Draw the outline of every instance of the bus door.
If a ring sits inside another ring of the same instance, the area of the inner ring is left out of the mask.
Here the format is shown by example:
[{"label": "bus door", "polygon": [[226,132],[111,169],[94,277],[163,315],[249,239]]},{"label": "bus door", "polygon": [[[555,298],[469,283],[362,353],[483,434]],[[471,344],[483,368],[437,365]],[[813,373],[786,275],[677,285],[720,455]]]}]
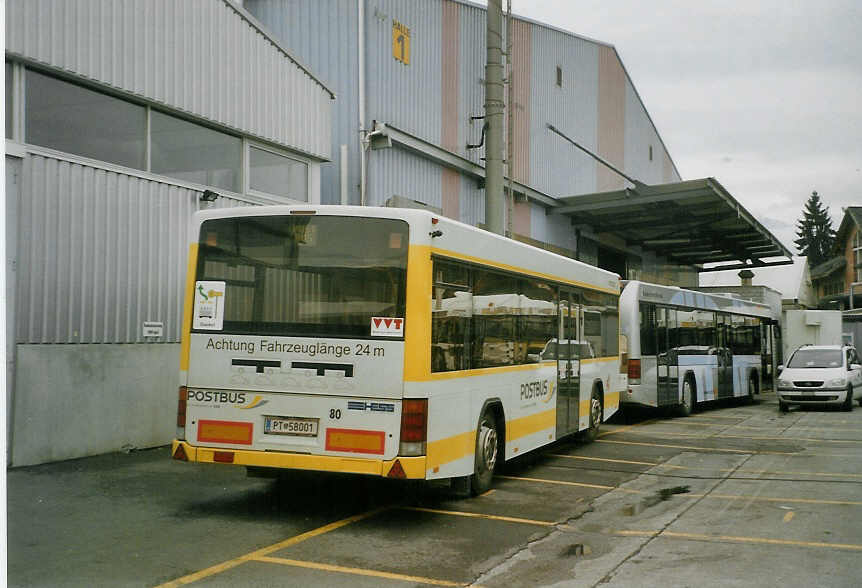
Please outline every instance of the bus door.
[{"label": "bus door", "polygon": [[559,315],[560,321],[557,342],[557,367],[558,379],[557,388],[558,392],[557,403],[557,438],[577,431],[580,390],[580,351],[581,309],[579,296],[577,292],[561,290],[559,304]]},{"label": "bus door", "polygon": [[671,320],[675,323],[675,311],[667,308],[656,307],[656,333],[657,379],[657,406],[663,406],[674,405],[678,403],[678,392],[674,382],[677,369],[675,358],[670,345],[670,331],[676,326],[671,324]]},{"label": "bus door", "polygon": [[717,355],[717,385],[718,393],[717,398],[728,398],[733,396],[733,366],[730,340],[731,332],[731,323],[730,316],[718,313],[716,313]]}]

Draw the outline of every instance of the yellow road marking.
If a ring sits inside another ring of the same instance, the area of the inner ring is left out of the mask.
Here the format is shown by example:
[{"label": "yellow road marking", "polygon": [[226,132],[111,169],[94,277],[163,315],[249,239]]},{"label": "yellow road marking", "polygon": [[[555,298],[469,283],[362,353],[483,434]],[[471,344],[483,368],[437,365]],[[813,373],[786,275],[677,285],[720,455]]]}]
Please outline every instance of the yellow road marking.
[{"label": "yellow road marking", "polygon": [[[862,501],[851,501],[816,499],[738,495],[710,493],[711,494],[685,493],[676,496],[680,498],[696,499],[743,500],[757,502],[775,502],[850,506],[862,506]],[[652,491],[630,489],[617,486],[606,486],[546,479],[505,476],[495,476],[499,478],[540,483],[573,486],[607,490],[615,490],[630,494],[650,494]]]},{"label": "yellow road marking", "polygon": [[[727,429],[734,429],[738,428],[743,429],[758,430],[773,429],[780,428],[775,426],[755,426],[738,424],[714,423],[700,422],[696,426],[713,427],[724,427]],[[859,429],[843,428],[839,428],[790,425],[796,432],[805,431],[851,432],[858,433]],[[668,421],[661,421],[661,424],[677,426],[681,426],[692,425],[684,420],[670,420]]]},{"label": "yellow road marking", "polygon": [[613,459],[561,454],[549,454],[550,456],[578,460],[599,461],[604,462],[650,466],[683,470],[700,471],[713,471],[725,473],[730,472],[757,475],[787,475],[808,476],[833,477],[862,478],[862,474],[795,471],[779,471],[728,468],[715,468],[684,466],[665,463]]},{"label": "yellow road marking", "polygon": [[818,499],[790,498],[755,496],[719,494],[711,493],[706,495],[702,494],[686,494],[681,496],[692,498],[702,498],[728,500],[742,500],[772,502],[782,502],[808,504],[835,505],[850,506],[862,506],[862,501],[851,501]]},{"label": "yellow road marking", "polygon": [[256,561],[332,572],[404,581],[438,586],[457,587],[467,586],[468,584],[435,579],[367,569],[341,566],[282,558],[265,556],[252,558]]},{"label": "yellow road marking", "polygon": [[491,489],[480,495],[480,497],[486,497],[495,492],[495,489]]},{"label": "yellow road marking", "polygon": [[665,436],[706,439],[736,439],[759,440],[774,440],[787,441],[810,442],[835,443],[862,443],[861,439],[829,439],[809,438],[770,436],[758,436],[730,435],[722,434],[713,436],[694,433],[680,433],[665,431],[649,430],[651,431],[626,431],[636,435],[651,436]]},{"label": "yellow road marking", "polygon": [[785,523],[789,523],[794,517],[796,512],[792,511],[788,511],[783,518],[783,522]]},{"label": "yellow road marking", "polygon": [[813,542],[753,537],[702,534],[665,531],[614,531],[613,534],[621,536],[662,537],[710,541],[762,544],[839,549],[862,551],[862,545],[856,544]]},{"label": "yellow road marking", "polygon": [[262,557],[279,550],[295,545],[299,543],[375,515],[385,510],[385,508],[380,508],[346,518],[290,538],[269,546],[251,552],[247,554],[201,570],[160,585],[155,588],[172,588],[198,581],[204,578],[226,571],[250,560]]},{"label": "yellow road marking", "polygon": [[[592,457],[561,454],[548,454],[551,456],[572,459],[607,462],[640,465],[658,466],[663,464],[656,462],[647,462],[627,460],[622,460],[607,458],[602,458]],[[681,466],[670,466],[673,467],[683,467]]]},{"label": "yellow road marking", "polygon": [[643,492],[640,491],[627,489],[615,486],[600,485],[574,482],[546,479],[509,476],[496,476],[497,478],[550,484],[580,487],[604,490],[618,490],[622,492],[639,494]]},{"label": "yellow road marking", "polygon": [[606,436],[611,434],[615,434],[627,431],[632,429],[636,427],[643,426],[657,422],[657,419],[648,420],[641,423],[637,423],[632,425],[611,430],[599,433],[598,438]]},{"label": "yellow road marking", "polygon": [[776,452],[769,452],[723,448],[710,448],[694,446],[690,446],[666,444],[647,443],[639,442],[619,441],[604,439],[597,439],[596,442],[603,443],[610,443],[632,445],[641,446],[686,449],[704,451],[725,452],[747,454],[765,454],[788,455],[796,455],[796,453]]},{"label": "yellow road marking", "polygon": [[473,518],[478,518],[533,525],[542,526],[554,526],[556,522],[540,521],[536,520],[495,515],[457,511],[452,511],[420,507],[405,507],[398,507],[402,510],[406,510],[464,517]]}]

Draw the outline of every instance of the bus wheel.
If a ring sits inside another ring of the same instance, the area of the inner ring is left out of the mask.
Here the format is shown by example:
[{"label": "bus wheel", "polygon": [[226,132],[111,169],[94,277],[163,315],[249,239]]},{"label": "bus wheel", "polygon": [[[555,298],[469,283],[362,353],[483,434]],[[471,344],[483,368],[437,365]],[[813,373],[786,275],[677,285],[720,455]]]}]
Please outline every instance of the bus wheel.
[{"label": "bus wheel", "polygon": [[491,412],[485,412],[482,417],[477,431],[474,473],[471,477],[471,490],[474,495],[479,495],[490,489],[494,471],[496,467],[499,453],[499,440],[496,422]]},{"label": "bus wheel", "polygon": [[600,394],[598,389],[594,387],[590,402],[590,407],[589,424],[588,429],[583,432],[583,439],[588,442],[594,441],[598,436],[601,423],[603,419],[603,409]]},{"label": "bus wheel", "polygon": [[750,376],[748,384],[748,394],[747,401],[750,405],[755,403],[755,394],[758,393],[758,382],[753,373]]},{"label": "bus wheel", "polygon": [[677,411],[679,416],[686,417],[690,415],[694,406],[694,397],[695,387],[692,378],[688,376],[684,378],[681,402],[678,407]]}]

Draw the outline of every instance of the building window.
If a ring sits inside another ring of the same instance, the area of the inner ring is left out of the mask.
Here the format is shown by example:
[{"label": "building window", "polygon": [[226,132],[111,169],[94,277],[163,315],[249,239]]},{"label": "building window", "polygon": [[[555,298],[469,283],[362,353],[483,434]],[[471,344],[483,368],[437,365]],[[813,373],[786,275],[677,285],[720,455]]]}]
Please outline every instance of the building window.
[{"label": "building window", "polygon": [[269,151],[254,147],[249,147],[249,189],[301,201],[308,201],[308,165],[303,162],[297,161]]},{"label": "building window", "polygon": [[7,139],[13,139],[13,112],[12,108],[13,96],[13,68],[11,63],[7,62],[5,64],[5,130]]},{"label": "building window", "polygon": [[182,180],[229,190],[240,193],[240,172],[242,153],[242,142],[240,138],[222,133],[157,111],[151,111],[151,171]]},{"label": "building window", "polygon": [[556,69],[556,84],[558,87],[562,87],[563,78],[563,74],[561,66],[557,66]]},{"label": "building window", "polygon": [[[146,169],[146,108],[29,70],[26,75],[25,138],[27,142],[33,144],[138,169]],[[7,84],[7,101],[10,89]],[[9,127],[7,122],[7,137],[9,132]]]}]

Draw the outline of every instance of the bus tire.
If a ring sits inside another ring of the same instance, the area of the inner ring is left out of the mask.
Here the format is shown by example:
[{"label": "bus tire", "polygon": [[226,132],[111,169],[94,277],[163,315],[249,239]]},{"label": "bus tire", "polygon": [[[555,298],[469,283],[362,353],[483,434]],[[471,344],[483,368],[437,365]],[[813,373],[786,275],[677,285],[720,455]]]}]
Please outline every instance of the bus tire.
[{"label": "bus tire", "polygon": [[488,491],[491,487],[494,471],[496,467],[500,453],[500,439],[498,433],[496,420],[492,411],[486,409],[481,418],[477,429],[476,442],[474,472],[470,479],[471,492],[475,496]]},{"label": "bus tire", "polygon": [[593,442],[598,437],[599,431],[603,418],[603,405],[600,391],[597,386],[594,386],[590,402],[589,424],[582,437],[585,442]]},{"label": "bus tire", "polygon": [[693,378],[689,375],[686,375],[683,382],[682,395],[681,402],[678,407],[677,412],[679,416],[686,417],[690,415],[694,407],[696,388]]},{"label": "bus tire", "polygon": [[852,385],[848,385],[848,387],[845,400],[842,406],[842,411],[849,412],[853,410],[853,390]]},{"label": "bus tire", "polygon": [[755,404],[755,394],[759,393],[758,385],[758,381],[756,377],[756,372],[752,371],[749,377],[748,388],[748,393],[747,400],[748,404]]}]

